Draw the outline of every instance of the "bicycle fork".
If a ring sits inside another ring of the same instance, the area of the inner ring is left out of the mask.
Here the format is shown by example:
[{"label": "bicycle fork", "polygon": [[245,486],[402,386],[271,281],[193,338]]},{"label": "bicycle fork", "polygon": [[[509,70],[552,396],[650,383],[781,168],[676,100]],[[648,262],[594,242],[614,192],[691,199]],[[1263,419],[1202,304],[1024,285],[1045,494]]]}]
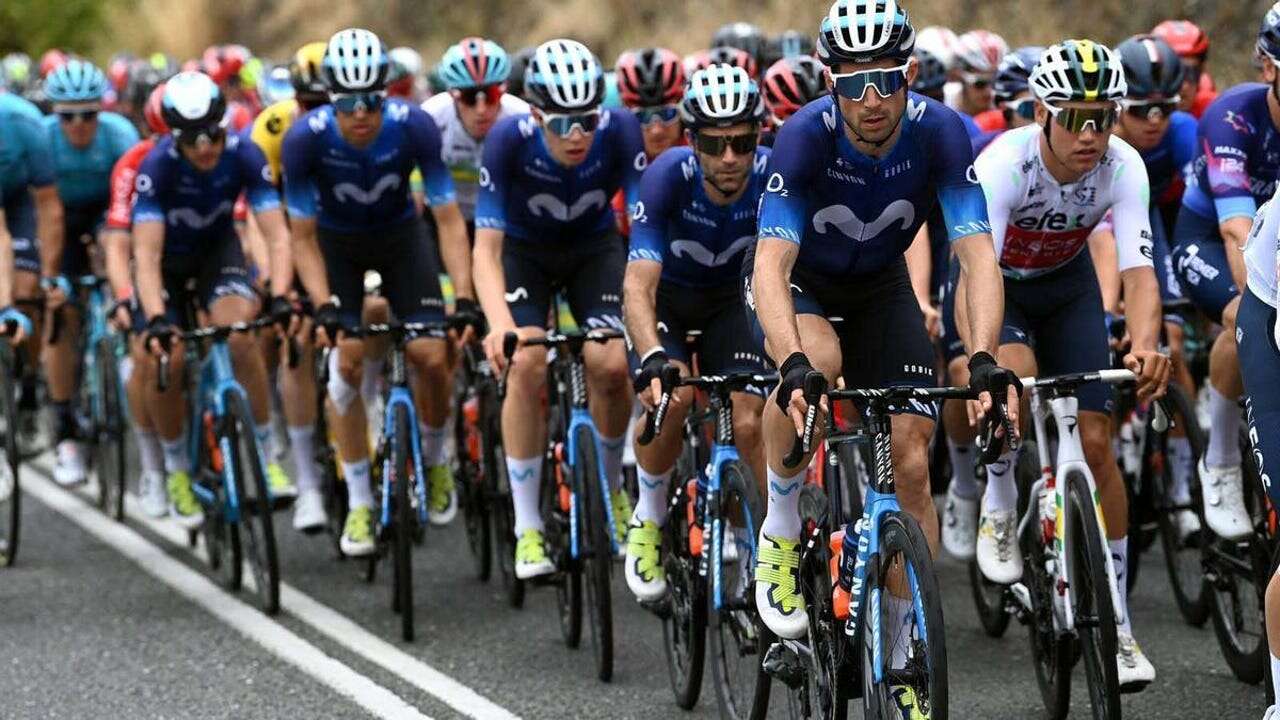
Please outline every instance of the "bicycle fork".
[{"label": "bicycle fork", "polygon": [[[393,426],[396,406],[404,405],[409,422],[410,454],[413,466],[412,474],[406,473],[404,468],[393,468],[394,458],[389,454],[383,460],[383,478],[396,482],[411,482],[414,476],[419,481],[410,486],[417,500],[416,514],[419,524],[423,526],[427,523],[426,479],[424,472],[421,442],[413,400],[406,387],[392,386],[385,408],[383,435],[384,441],[394,436]],[[392,488],[384,484],[380,515],[380,526],[389,527],[392,521]]]}]

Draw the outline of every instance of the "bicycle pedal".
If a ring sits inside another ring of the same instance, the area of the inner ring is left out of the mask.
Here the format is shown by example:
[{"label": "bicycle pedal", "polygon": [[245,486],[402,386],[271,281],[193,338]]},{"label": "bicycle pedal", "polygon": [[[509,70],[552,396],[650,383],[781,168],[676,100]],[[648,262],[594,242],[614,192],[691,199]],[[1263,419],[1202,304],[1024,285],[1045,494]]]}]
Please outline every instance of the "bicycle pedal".
[{"label": "bicycle pedal", "polygon": [[672,618],[672,606],[670,596],[668,593],[658,600],[652,601],[637,601],[642,608],[657,616],[660,620],[666,620]]},{"label": "bicycle pedal", "polygon": [[799,655],[790,647],[783,642],[775,642],[769,648],[762,662],[762,668],[771,676],[793,689],[798,688],[805,680],[805,671]]},{"label": "bicycle pedal", "polygon": [[1029,590],[1023,583],[1019,582],[1008,587],[1008,592],[1006,596],[1006,607],[1022,622],[1031,617],[1034,610]]},{"label": "bicycle pedal", "polygon": [[1119,687],[1120,694],[1135,694],[1144,691],[1150,684],[1150,682],[1143,682],[1133,682],[1125,684],[1121,684]]}]

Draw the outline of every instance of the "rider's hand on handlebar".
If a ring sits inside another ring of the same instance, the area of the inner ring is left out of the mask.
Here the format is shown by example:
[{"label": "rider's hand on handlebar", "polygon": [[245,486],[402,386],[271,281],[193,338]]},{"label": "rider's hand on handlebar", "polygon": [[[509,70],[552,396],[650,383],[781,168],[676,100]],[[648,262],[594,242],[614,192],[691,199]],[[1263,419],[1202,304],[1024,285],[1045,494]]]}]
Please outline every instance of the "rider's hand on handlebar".
[{"label": "rider's hand on handlebar", "polygon": [[12,307],[0,308],[0,334],[7,335],[12,345],[19,345],[30,334],[32,326],[31,320],[22,312]]},{"label": "rider's hand on handlebar", "polygon": [[507,359],[504,353],[504,336],[509,332],[518,332],[517,327],[492,325],[483,341],[484,349],[487,359],[494,370],[498,372],[504,371],[507,365]]},{"label": "rider's hand on handlebar", "polygon": [[[642,362],[640,372],[633,382],[633,387],[645,409],[650,412],[654,411],[662,396],[663,391],[661,378],[664,370],[670,363],[666,353],[660,349],[655,349],[646,354]],[[672,405],[679,404],[679,397],[673,393],[670,400]]]},{"label": "rider's hand on handlebar", "polygon": [[[804,397],[804,383],[806,375],[814,370],[806,355],[798,351],[787,358],[779,368],[780,382],[774,398],[778,406],[792,419],[797,437],[805,435],[805,419],[809,406]],[[824,425],[829,411],[827,399],[824,395],[820,401],[816,425],[820,427]]]},{"label": "rider's hand on handlebar", "polygon": [[470,343],[475,339],[479,325],[484,318],[477,303],[474,299],[463,297],[455,298],[453,317],[466,323],[459,338],[460,344],[465,345]]},{"label": "rider's hand on handlebar", "polygon": [[997,365],[990,353],[980,352],[973,354],[969,360],[970,388],[979,394],[977,401],[967,401],[967,407],[970,425],[975,428],[982,418],[993,408],[993,392],[1003,394],[1005,412],[1014,430],[1015,436],[1020,436],[1019,422],[1020,398],[1022,390],[1021,382],[1015,373]]},{"label": "rider's hand on handlebar", "polygon": [[40,281],[40,286],[44,294],[46,308],[50,310],[57,310],[70,299],[72,292],[70,282],[63,274],[51,277],[43,277]]},{"label": "rider's hand on handlebar", "polygon": [[1139,402],[1144,402],[1162,397],[1165,393],[1171,370],[1171,362],[1168,356],[1157,351],[1148,350],[1131,352],[1123,357],[1124,366],[1136,375],[1136,389]]},{"label": "rider's hand on handlebar", "polygon": [[340,322],[337,302],[331,300],[318,306],[315,311],[314,316],[316,328],[316,340],[318,345],[322,347],[335,347],[340,335]]},{"label": "rider's hand on handlebar", "polygon": [[153,356],[160,357],[168,354],[176,331],[165,315],[156,315],[148,321],[146,331],[146,346]]},{"label": "rider's hand on handlebar", "polygon": [[276,296],[270,299],[268,315],[282,332],[289,336],[293,336],[297,333],[300,322],[299,310],[296,304],[289,298],[285,296]]}]

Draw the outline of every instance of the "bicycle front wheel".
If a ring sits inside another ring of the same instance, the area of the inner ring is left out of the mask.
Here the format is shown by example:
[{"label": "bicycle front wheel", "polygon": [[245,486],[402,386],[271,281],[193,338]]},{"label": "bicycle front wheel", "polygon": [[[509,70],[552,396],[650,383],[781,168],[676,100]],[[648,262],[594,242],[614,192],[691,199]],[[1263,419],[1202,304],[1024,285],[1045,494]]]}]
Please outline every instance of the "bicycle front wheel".
[{"label": "bicycle front wheel", "polygon": [[611,680],[613,669],[613,634],[611,596],[612,545],[611,540],[613,529],[609,526],[606,505],[608,501],[599,472],[598,456],[594,434],[587,426],[577,429],[574,467],[575,483],[579,492],[578,497],[584,499],[584,512],[580,513],[583,546],[585,596],[592,648],[595,654],[597,677],[606,683]]},{"label": "bicycle front wheel", "polygon": [[667,503],[670,513],[662,530],[663,555],[662,561],[667,580],[669,608],[662,618],[664,646],[670,683],[678,706],[686,710],[692,709],[697,703],[700,692],[704,667],[707,617],[707,580],[698,571],[702,552],[709,552],[709,543],[704,543],[696,555],[691,544],[691,534],[697,531],[690,523],[692,501],[687,492],[688,475],[678,473],[674,479],[678,485],[673,492],[674,503]]},{"label": "bicycle front wheel", "polygon": [[499,408],[494,395],[486,398],[485,408],[482,418],[484,431],[482,435],[483,457],[482,470],[487,509],[491,515],[490,523],[494,540],[494,551],[497,568],[509,604],[516,609],[523,606],[525,590],[524,582],[516,578],[514,570],[515,562],[516,540],[514,532],[514,508],[512,503],[511,488],[507,471],[505,450],[502,441]]},{"label": "bicycle front wheel", "polygon": [[254,423],[242,395],[230,391],[226,396],[228,414],[224,417],[225,429],[231,453],[227,468],[234,483],[239,501],[239,525],[244,535],[244,544],[260,607],[268,616],[279,612],[279,587],[280,581],[278,555],[272,520],[270,495],[266,480],[264,460],[257,443]]},{"label": "bicycle front wheel", "polygon": [[3,424],[0,428],[0,464],[0,567],[11,566],[15,561],[18,548],[20,523],[20,455],[18,447],[19,423],[16,406],[15,389],[17,380],[14,368],[12,347],[6,342],[0,341],[0,420]]},{"label": "bicycle front wheel", "polygon": [[1086,478],[1079,471],[1069,471],[1066,475],[1068,506],[1065,519],[1071,544],[1067,551],[1070,582],[1068,590],[1074,613],[1075,625],[1084,662],[1093,718],[1119,718],[1121,714],[1120,693],[1118,680],[1116,623],[1112,598],[1105,562],[1107,549]]},{"label": "bicycle front wheel", "polygon": [[[925,717],[944,720],[948,717],[947,660],[941,598],[928,546],[923,533],[914,519],[902,512],[892,512],[883,517],[880,524],[879,571],[869,576],[868,595],[879,592],[879,617],[874,616],[875,601],[865,605],[862,639],[863,698],[868,718]],[[874,676],[876,649],[871,646],[877,633],[881,641],[882,680],[877,683]],[[879,633],[865,632],[875,623]]]},{"label": "bicycle front wheel", "polygon": [[479,396],[469,397],[465,385],[455,396],[458,400],[454,403],[455,477],[459,485],[459,500],[463,513],[468,546],[473,560],[477,579],[486,583],[492,574],[492,551],[491,518],[488,506],[487,479],[484,475],[484,467],[478,415],[469,415],[467,409],[468,403],[479,403]]},{"label": "bicycle front wheel", "polygon": [[93,407],[94,455],[93,465],[96,473],[99,491],[99,506],[117,521],[124,520],[124,497],[126,488],[125,405],[123,399],[114,339],[107,337],[99,340],[94,350],[97,379],[97,401]]},{"label": "bicycle front wheel", "polygon": [[410,498],[415,472],[411,447],[411,427],[407,407],[397,403],[394,413],[393,434],[389,440],[390,448],[390,464],[386,479],[393,493],[392,521],[393,525],[393,566],[392,610],[401,616],[401,634],[404,641],[411,642],[414,638],[414,614],[412,598],[411,558],[414,530],[417,520]]}]

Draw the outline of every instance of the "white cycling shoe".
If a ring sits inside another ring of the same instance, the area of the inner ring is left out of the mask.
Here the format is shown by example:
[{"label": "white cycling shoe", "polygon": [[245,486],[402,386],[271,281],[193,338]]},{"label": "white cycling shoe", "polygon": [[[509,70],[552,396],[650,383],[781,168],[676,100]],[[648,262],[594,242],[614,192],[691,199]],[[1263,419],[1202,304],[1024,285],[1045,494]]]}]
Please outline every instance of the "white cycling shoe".
[{"label": "white cycling shoe", "polygon": [[293,517],[293,526],[295,530],[305,533],[311,533],[323,530],[328,522],[328,517],[325,509],[323,493],[319,490],[313,489],[300,492],[295,503]]},{"label": "white cycling shoe", "polygon": [[63,440],[57,444],[55,464],[53,471],[54,480],[59,485],[65,487],[77,485],[85,482],[87,477],[87,470],[81,445],[73,440]]},{"label": "white cycling shoe", "polygon": [[1147,658],[1132,635],[1117,629],[1117,647],[1118,681],[1121,692],[1127,693],[1138,692],[1154,681],[1156,673],[1154,667]]},{"label": "white cycling shoe", "polygon": [[1225,467],[1209,467],[1203,458],[1199,464],[1205,519],[1211,530],[1222,539],[1231,540],[1239,540],[1248,536],[1252,529],[1251,522],[1243,502],[1243,475],[1239,466]]},{"label": "white cycling shoe", "polygon": [[1280,705],[1273,705],[1268,707],[1264,714],[1263,720],[1280,720]]},{"label": "white cycling shoe", "polygon": [[979,524],[976,545],[976,560],[983,575],[993,582],[1006,585],[1013,584],[1021,579],[1023,572],[1023,560],[1017,541],[1017,515],[1015,510],[983,512]]},{"label": "white cycling shoe", "polygon": [[966,561],[973,559],[976,551],[977,531],[979,512],[979,498],[965,499],[954,491],[954,481],[947,490],[941,528],[942,543],[947,552],[959,560]]},{"label": "white cycling shoe", "polygon": [[155,518],[165,517],[168,513],[168,498],[164,473],[154,471],[141,473],[139,484],[139,491],[141,508],[148,517]]}]

